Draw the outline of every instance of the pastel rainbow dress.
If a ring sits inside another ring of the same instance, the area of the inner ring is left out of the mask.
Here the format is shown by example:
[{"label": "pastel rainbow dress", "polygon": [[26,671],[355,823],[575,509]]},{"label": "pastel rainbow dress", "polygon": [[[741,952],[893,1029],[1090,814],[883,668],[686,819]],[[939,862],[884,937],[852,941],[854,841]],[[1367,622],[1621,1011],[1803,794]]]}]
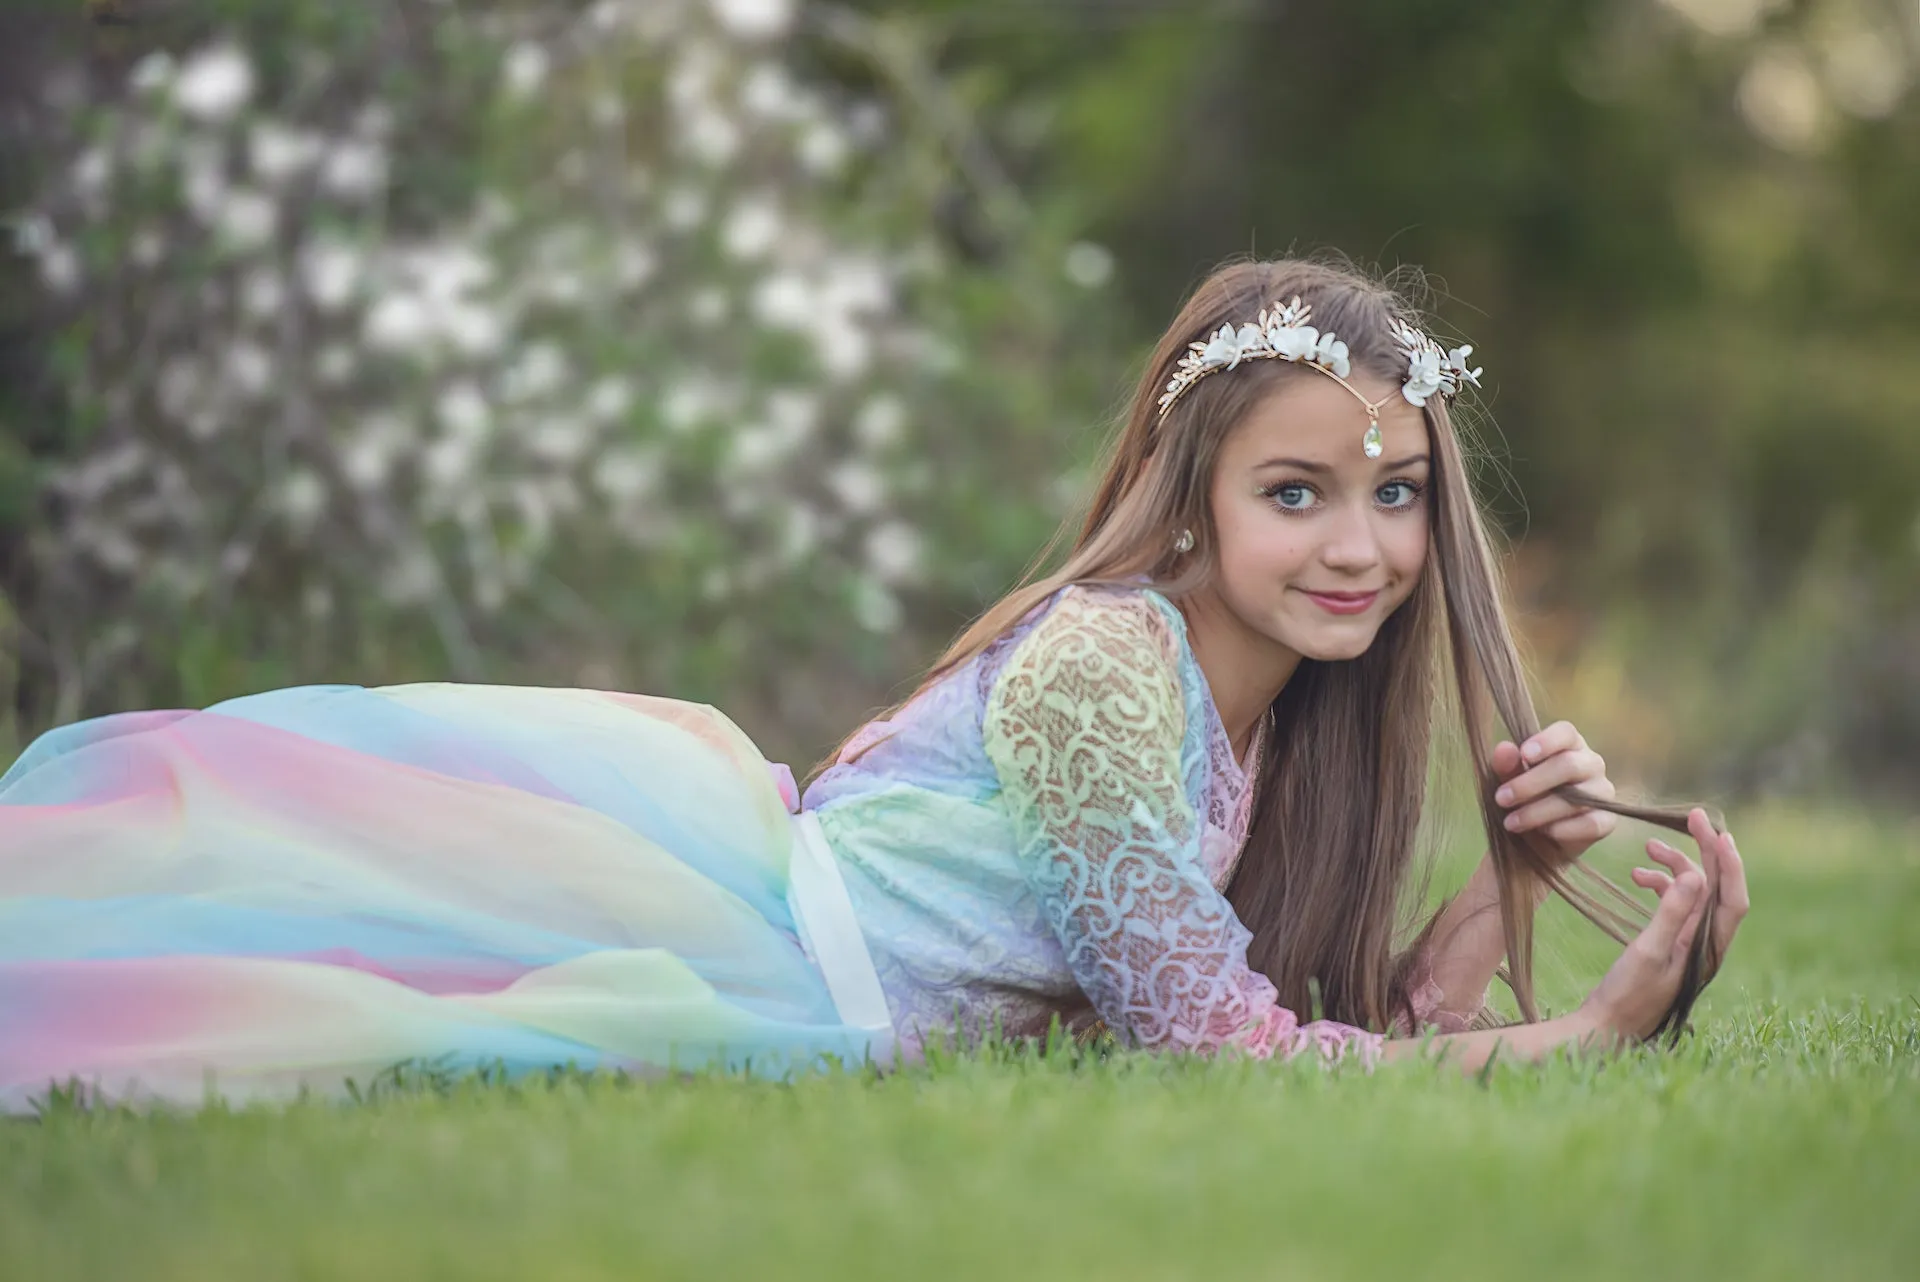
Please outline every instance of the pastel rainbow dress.
[{"label": "pastel rainbow dress", "polygon": [[1245,959],[1249,936],[1222,895],[1246,831],[1251,796],[1172,603],[1150,589],[1069,587],[890,719],[871,723],[804,795],[718,710],[674,700],[598,691],[442,684],[284,688],[193,711],[126,713],[43,734],[0,779],[0,1109],[27,1109],[52,1086],[78,1083],[103,1098],[191,1103],[334,1093],[405,1063],[532,1072],[563,1065],[654,1074],[719,1067],[759,1075],[916,1059],[931,1035],[1042,1035],[1056,1016],[1071,1030],[1101,1019],[1129,1045],[1188,1051],[1370,1053],[1378,1037],[1337,1024],[1301,1024]]}]

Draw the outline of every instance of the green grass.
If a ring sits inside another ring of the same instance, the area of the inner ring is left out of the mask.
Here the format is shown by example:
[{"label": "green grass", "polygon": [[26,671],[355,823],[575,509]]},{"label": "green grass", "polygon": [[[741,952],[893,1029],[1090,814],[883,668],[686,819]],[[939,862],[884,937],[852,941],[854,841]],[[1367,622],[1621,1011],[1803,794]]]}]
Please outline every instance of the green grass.
[{"label": "green grass", "polygon": [[[1696,1015],[1697,1035],[1678,1052],[1495,1070],[1480,1080],[1424,1063],[1333,1074],[1308,1065],[1186,1062],[1138,1056],[984,1054],[881,1080],[822,1076],[787,1086],[721,1080],[425,1085],[354,1104],[165,1116],[53,1109],[41,1120],[0,1125],[0,1279],[664,1279],[1065,1276],[1128,1279],[1323,1278],[1912,1278],[1920,1263],[1920,828],[1778,814],[1742,820],[1756,907],[1734,955]],[[1586,928],[1554,914],[1543,926],[1542,991],[1561,1006],[1575,1000],[1607,957]]]}]

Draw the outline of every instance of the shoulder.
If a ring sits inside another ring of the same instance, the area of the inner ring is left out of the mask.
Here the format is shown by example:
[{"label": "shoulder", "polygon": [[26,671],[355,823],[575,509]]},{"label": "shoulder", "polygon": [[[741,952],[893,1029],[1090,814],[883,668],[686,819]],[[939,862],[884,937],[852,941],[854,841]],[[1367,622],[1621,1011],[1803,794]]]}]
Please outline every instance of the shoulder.
[{"label": "shoulder", "polygon": [[1186,645],[1184,620],[1176,608],[1160,594],[1144,586],[1076,584],[1063,588],[1036,609],[1009,648],[994,682],[996,689],[1007,686],[1009,678],[1026,685],[1037,680],[1043,685],[1061,682],[1141,685],[1150,684],[1176,691],[1181,687],[1181,661]]}]

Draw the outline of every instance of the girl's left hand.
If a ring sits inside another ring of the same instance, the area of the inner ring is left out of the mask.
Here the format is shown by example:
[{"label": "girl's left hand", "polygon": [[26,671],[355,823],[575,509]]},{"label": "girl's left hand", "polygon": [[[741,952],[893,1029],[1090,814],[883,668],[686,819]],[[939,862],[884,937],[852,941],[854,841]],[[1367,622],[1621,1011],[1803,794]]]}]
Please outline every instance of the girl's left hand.
[{"label": "girl's left hand", "polygon": [[1606,762],[1589,748],[1573,724],[1563,721],[1550,725],[1518,746],[1507,740],[1495,746],[1491,763],[1502,782],[1495,794],[1495,803],[1507,812],[1504,826],[1511,832],[1539,832],[1558,848],[1564,862],[1570,863],[1615,829],[1617,817],[1609,812],[1576,805],[1553,794],[1553,789],[1569,784],[1600,798],[1613,799],[1616,790],[1606,775]]}]

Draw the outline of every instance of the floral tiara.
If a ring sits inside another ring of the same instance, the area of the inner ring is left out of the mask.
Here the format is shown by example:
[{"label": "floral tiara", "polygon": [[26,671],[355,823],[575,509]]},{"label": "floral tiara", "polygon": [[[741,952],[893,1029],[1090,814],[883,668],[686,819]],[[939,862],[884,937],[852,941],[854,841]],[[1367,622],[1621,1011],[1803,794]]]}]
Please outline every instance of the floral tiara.
[{"label": "floral tiara", "polygon": [[[1362,445],[1367,458],[1378,458],[1384,449],[1377,414],[1386,401],[1371,402],[1347,381],[1351,371],[1348,346],[1330,331],[1322,332],[1309,324],[1312,309],[1296,295],[1290,303],[1262,310],[1254,324],[1224,325],[1205,343],[1193,342],[1158,402],[1160,420],[1189,388],[1212,372],[1232,369],[1245,360],[1278,359],[1307,365],[1332,377],[1362,402],[1370,421]],[[1408,403],[1421,408],[1436,391],[1451,399],[1465,382],[1478,388],[1481,369],[1467,367],[1472,346],[1445,349],[1424,333],[1400,319],[1389,321],[1389,332],[1408,363],[1408,374],[1399,392]]]}]

